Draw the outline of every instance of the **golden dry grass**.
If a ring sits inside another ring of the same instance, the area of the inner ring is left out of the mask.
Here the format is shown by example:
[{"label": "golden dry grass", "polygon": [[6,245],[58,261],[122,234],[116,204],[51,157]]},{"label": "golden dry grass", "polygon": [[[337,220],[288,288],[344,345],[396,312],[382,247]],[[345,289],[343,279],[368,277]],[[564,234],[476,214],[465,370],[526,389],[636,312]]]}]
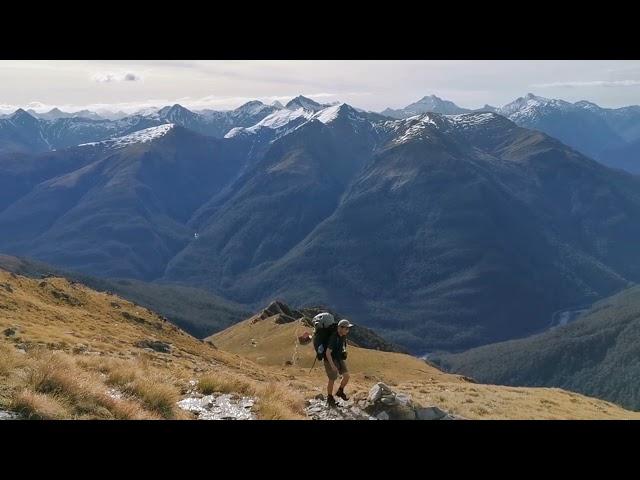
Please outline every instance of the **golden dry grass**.
[{"label": "golden dry grass", "polygon": [[54,396],[35,392],[25,389],[18,393],[13,399],[10,405],[11,409],[19,413],[28,419],[51,420],[69,418],[69,412],[59,400]]},{"label": "golden dry grass", "polygon": [[[0,269],[0,282],[11,284],[12,292],[0,288],[0,333],[9,327],[16,332],[11,336],[0,336],[0,408],[15,408],[15,401],[20,398],[20,408],[32,418],[90,418],[143,419],[162,418],[181,419],[194,417],[176,406],[190,379],[198,378],[201,371],[215,372],[209,381],[203,380],[203,388],[213,389],[215,380],[220,391],[242,395],[252,395],[260,389],[253,387],[263,381],[280,381],[279,376],[236,355],[222,352],[191,336],[149,311],[117,297],[91,290],[81,284],[71,284],[63,278],[49,278],[44,281],[12,276]],[[137,341],[146,339],[166,342],[172,346],[169,354],[145,350],[136,346]],[[76,299],[74,306],[63,300],[65,295]],[[120,308],[114,308],[111,303],[117,303]]]},{"label": "golden dry grass", "polygon": [[217,373],[215,374],[209,374],[200,378],[197,385],[198,391],[206,395],[217,393],[233,393],[245,395],[253,395],[255,392],[254,386],[247,380],[235,375]]},{"label": "golden dry grass", "polygon": [[305,400],[302,394],[293,390],[286,388],[281,384],[271,383],[261,385],[255,392],[259,399],[258,406],[260,419],[274,420],[300,418],[305,418],[304,408],[305,406]]},{"label": "golden dry grass", "polygon": [[0,342],[0,377],[6,377],[13,373],[20,364],[20,359],[16,350],[9,345],[4,344]]},{"label": "golden dry grass", "polygon": [[288,387],[284,383],[268,382],[257,382],[238,375],[234,376],[216,373],[209,373],[200,378],[197,385],[198,391],[206,395],[214,393],[230,393],[247,396],[253,396],[258,398],[257,407],[258,418],[268,420],[305,418],[304,412],[305,400],[302,394]]},{"label": "golden dry grass", "polygon": [[149,410],[158,414],[166,419],[173,419],[177,418],[177,403],[180,398],[179,390],[173,385],[159,381],[150,379],[138,379],[125,386],[124,391],[138,397],[145,407]]},{"label": "golden dry grass", "polygon": [[[10,275],[0,269],[0,283],[10,284],[12,292],[0,287],[0,333],[9,328],[15,333],[7,336],[0,334],[0,407],[19,411],[29,418],[92,418],[127,419],[194,418],[176,407],[176,401],[187,391],[190,380],[198,380],[198,389],[204,393],[220,392],[255,396],[257,415],[263,419],[303,419],[305,400],[325,391],[326,379],[321,363],[309,372],[314,357],[312,345],[296,346],[295,339],[306,329],[297,323],[278,325],[268,319],[256,323],[242,322],[212,337],[217,349],[191,336],[152,313],[123,299],[57,278],[49,278],[43,281]],[[411,396],[415,401],[424,405],[435,405],[468,418],[481,419],[511,419],[582,418],[587,419],[640,418],[640,413],[627,411],[613,404],[558,389],[540,388],[519,388],[469,383],[459,376],[446,374],[412,356],[351,347],[348,360],[352,380],[346,390],[355,398],[363,398],[374,383],[382,381]],[[148,351],[135,346],[140,339],[161,341],[171,344],[171,353]],[[61,293],[76,299],[70,304]]]},{"label": "golden dry grass", "polygon": [[[408,355],[364,349],[350,346],[348,362],[351,378],[347,391],[356,399],[365,398],[372,385],[380,380],[396,390],[410,394],[413,400],[424,405],[434,405],[467,418],[479,419],[640,419],[640,412],[631,412],[611,403],[555,388],[532,388],[477,384],[471,383],[458,375],[447,374],[414,357]],[[268,319],[254,323],[247,321],[241,322],[209,338],[221,349],[242,355],[248,360],[273,369],[291,380],[288,390],[307,398],[325,391],[326,379],[323,366],[318,362],[310,372],[314,357],[313,346],[295,346],[295,340],[302,332],[312,330],[294,322],[287,324],[277,324]],[[294,365],[286,366],[285,361],[297,360]]]}]

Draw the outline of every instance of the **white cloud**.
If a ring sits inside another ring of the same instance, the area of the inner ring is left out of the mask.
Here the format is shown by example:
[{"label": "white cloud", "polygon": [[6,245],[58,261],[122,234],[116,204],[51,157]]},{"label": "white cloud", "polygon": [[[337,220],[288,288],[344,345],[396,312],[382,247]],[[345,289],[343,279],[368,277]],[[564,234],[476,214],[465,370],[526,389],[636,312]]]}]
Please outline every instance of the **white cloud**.
[{"label": "white cloud", "polygon": [[102,83],[126,82],[135,81],[133,82],[142,80],[141,76],[132,72],[123,72],[119,73],[109,72],[100,72],[93,75],[92,78],[95,82]]},{"label": "white cloud", "polygon": [[640,80],[625,80],[607,81],[600,80],[596,81],[571,81],[534,84],[530,86],[540,88],[569,87],[567,88],[586,87],[617,87],[640,86]]}]

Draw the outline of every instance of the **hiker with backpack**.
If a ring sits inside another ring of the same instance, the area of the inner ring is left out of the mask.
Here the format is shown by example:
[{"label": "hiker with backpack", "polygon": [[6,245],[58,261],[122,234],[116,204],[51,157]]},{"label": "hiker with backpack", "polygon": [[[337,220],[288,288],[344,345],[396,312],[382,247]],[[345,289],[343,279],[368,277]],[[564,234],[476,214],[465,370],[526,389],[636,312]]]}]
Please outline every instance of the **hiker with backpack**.
[{"label": "hiker with backpack", "polygon": [[349,372],[346,364],[347,352],[347,337],[349,330],[353,325],[346,319],[342,319],[336,324],[333,315],[326,313],[322,313],[314,317],[315,334],[314,332],[314,345],[317,355],[317,359],[323,358],[325,370],[328,378],[327,393],[327,404],[334,407],[336,403],[333,393],[333,389],[334,383],[339,374],[343,376],[339,387],[335,395],[344,400],[349,400],[344,391],[349,379]]}]

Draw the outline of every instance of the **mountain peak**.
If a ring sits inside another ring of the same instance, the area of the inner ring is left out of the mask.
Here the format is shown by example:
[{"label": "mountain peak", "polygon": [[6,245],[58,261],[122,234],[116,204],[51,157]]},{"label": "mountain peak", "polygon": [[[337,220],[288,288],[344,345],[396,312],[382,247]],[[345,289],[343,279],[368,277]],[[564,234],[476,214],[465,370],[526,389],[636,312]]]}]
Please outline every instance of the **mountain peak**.
[{"label": "mountain peak", "polygon": [[425,96],[418,102],[435,101],[443,101],[441,98],[433,94],[431,95]]},{"label": "mountain peak", "polygon": [[273,101],[270,105],[278,109],[282,109],[285,108],[283,104],[277,100]]},{"label": "mountain peak", "polygon": [[557,102],[557,100],[553,100],[548,98],[536,95],[532,93],[528,93],[523,97],[519,98],[520,101],[525,102],[533,101],[545,104],[548,103],[553,102]]},{"label": "mountain peak", "polygon": [[349,105],[345,103],[338,103],[338,104],[328,107],[316,113],[312,118],[320,121],[325,124],[333,121],[339,118],[343,118],[358,119],[358,112],[354,108]]},{"label": "mountain peak", "polygon": [[406,118],[431,112],[447,115],[462,114],[470,111],[468,109],[462,108],[450,101],[442,99],[432,94],[433,95],[426,96],[402,109],[396,110],[388,109],[382,112],[382,114],[398,118]]},{"label": "mountain peak", "polygon": [[261,106],[265,106],[266,105],[262,102],[258,100],[252,100],[238,107],[236,110],[241,110],[248,109]]},{"label": "mountain peak", "polygon": [[324,108],[324,106],[306,97],[300,95],[289,101],[286,105],[286,109],[294,110],[299,108],[303,108],[305,110],[318,111]]},{"label": "mountain peak", "polygon": [[20,108],[8,117],[12,122],[18,122],[23,124],[28,123],[34,124],[38,123],[38,119],[24,110],[24,109]]},{"label": "mountain peak", "polygon": [[185,112],[192,113],[192,112],[181,105],[179,104],[175,104],[173,105],[164,107],[158,111],[158,113],[163,114],[172,114],[180,112]]},{"label": "mountain peak", "polygon": [[161,120],[182,125],[188,124],[192,119],[198,115],[179,104],[175,104],[171,106],[167,106],[159,110],[157,113],[158,118]]},{"label": "mountain peak", "polygon": [[28,112],[21,108],[19,108],[9,116],[12,118],[16,117],[23,117],[25,116],[34,118],[33,116],[28,113]]},{"label": "mountain peak", "polygon": [[592,102],[586,100],[582,100],[574,103],[575,106],[589,110],[601,110],[600,106]]},{"label": "mountain peak", "polygon": [[240,106],[233,111],[236,113],[251,115],[255,115],[262,111],[262,110],[267,109],[271,110],[271,108],[260,101],[256,100],[252,100]]}]

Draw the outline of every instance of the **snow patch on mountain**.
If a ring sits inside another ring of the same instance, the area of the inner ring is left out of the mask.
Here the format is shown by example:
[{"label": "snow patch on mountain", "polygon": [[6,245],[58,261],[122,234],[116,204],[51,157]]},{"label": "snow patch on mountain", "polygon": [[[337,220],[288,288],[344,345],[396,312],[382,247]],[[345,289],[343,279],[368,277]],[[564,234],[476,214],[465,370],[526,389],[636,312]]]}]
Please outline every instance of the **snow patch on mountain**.
[{"label": "snow patch on mountain", "polygon": [[267,128],[275,130],[282,128],[294,120],[301,118],[308,119],[312,117],[313,113],[305,110],[302,108],[295,110],[291,110],[285,109],[276,111],[266,117],[256,124],[251,127],[239,127],[231,129],[225,136],[225,138],[232,138],[242,134],[254,134],[258,132],[263,128]]},{"label": "snow patch on mountain", "polygon": [[446,116],[446,119],[452,124],[457,127],[464,129],[470,128],[474,128],[492,121],[497,117],[497,115],[489,112],[483,113],[477,113],[454,115]]},{"label": "snow patch on mountain", "polygon": [[391,130],[397,132],[398,136],[392,140],[392,144],[402,144],[418,138],[425,138],[427,129],[438,126],[431,115],[427,114],[417,115],[403,120],[392,122],[385,122],[386,126],[391,127]]},{"label": "snow patch on mountain", "polygon": [[576,108],[573,104],[559,99],[550,99],[534,95],[530,93],[523,97],[521,97],[499,109],[498,113],[507,117],[514,121],[524,121],[528,119],[534,119],[543,115],[546,110],[555,109],[568,111]]},{"label": "snow patch on mountain", "polygon": [[169,123],[158,126],[140,130],[128,135],[105,140],[100,142],[92,142],[78,145],[79,147],[90,146],[104,146],[112,148],[122,148],[133,144],[150,142],[167,134],[176,125],[172,123]]}]

